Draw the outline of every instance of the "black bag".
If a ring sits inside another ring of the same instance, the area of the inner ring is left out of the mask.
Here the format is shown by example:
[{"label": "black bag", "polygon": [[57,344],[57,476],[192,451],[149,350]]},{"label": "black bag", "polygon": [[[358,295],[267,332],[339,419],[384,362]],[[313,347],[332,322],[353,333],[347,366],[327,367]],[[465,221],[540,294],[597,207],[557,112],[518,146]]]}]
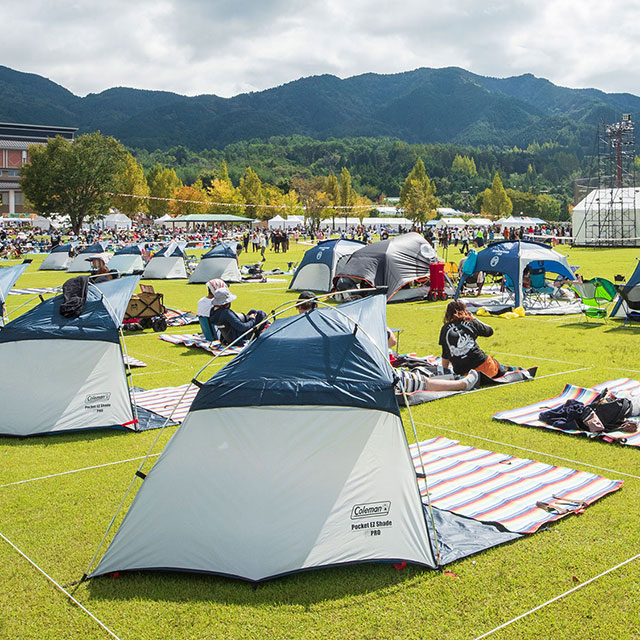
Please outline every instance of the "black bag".
[{"label": "black bag", "polygon": [[88,291],[89,276],[78,276],[66,281],[63,285],[62,290],[63,300],[60,306],[60,312],[63,317],[70,318],[75,318],[80,316],[85,305]]}]

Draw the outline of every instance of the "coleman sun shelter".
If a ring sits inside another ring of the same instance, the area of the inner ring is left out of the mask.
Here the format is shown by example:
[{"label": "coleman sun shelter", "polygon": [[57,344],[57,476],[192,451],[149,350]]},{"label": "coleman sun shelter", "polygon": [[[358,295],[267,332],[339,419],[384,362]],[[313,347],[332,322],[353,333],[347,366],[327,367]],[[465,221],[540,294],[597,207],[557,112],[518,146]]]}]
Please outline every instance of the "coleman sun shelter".
[{"label": "coleman sun shelter", "polygon": [[119,337],[119,328],[128,303],[140,278],[132,276],[89,285],[86,302],[79,318],[65,318],[60,313],[61,295],[47,300],[13,320],[0,330],[0,405],[2,409],[0,435],[24,436],[57,432],[113,427],[134,429],[134,419]]},{"label": "coleman sun shelter", "polygon": [[189,283],[205,283],[212,279],[218,278],[227,283],[237,283],[243,281],[238,267],[237,248],[237,243],[227,241],[218,243],[208,251],[202,255],[199,263],[194,271],[189,278]]},{"label": "coleman sun shelter", "polygon": [[61,244],[52,249],[52,250],[46,257],[40,265],[39,270],[59,270],[63,271],[67,269],[71,262],[70,252],[72,248],[72,244]]},{"label": "coleman sun shelter", "polygon": [[468,268],[466,263],[461,275],[455,298],[459,296],[465,281],[478,272],[503,274],[509,277],[513,283],[515,300],[515,307],[520,306],[524,300],[522,281],[523,272],[527,266],[544,270],[564,277],[573,280],[574,275],[565,256],[543,244],[530,241],[499,241],[491,244],[476,254],[471,253],[467,260],[475,260],[475,264]]},{"label": "coleman sun shelter", "polygon": [[146,266],[142,277],[145,279],[182,279],[187,277],[186,268],[186,255],[184,251],[177,242],[173,242],[156,252]]},{"label": "coleman sun shelter", "polygon": [[72,273],[87,273],[91,271],[91,258],[102,258],[106,263],[109,259],[109,254],[106,253],[103,244],[99,243],[95,243],[86,247],[79,252],[77,256],[73,258],[67,269],[67,272]]},{"label": "coleman sun shelter", "polygon": [[[423,505],[394,390],[394,375],[387,356],[385,298],[377,295],[335,308],[322,308],[274,322],[262,335],[200,388],[186,418],[146,476],[116,534],[90,577],[130,570],[166,570],[210,573],[257,581],[309,569],[364,562],[409,562],[433,568],[438,565],[431,517]],[[433,508],[442,562],[448,562],[518,536]]]},{"label": "coleman sun shelter", "polygon": [[0,327],[4,326],[5,312],[5,303],[9,292],[19,278],[27,268],[31,261],[30,259],[20,264],[4,268],[0,268]]},{"label": "coleman sun shelter", "polygon": [[387,287],[387,301],[392,302],[401,302],[416,299],[422,299],[428,292],[428,286],[406,287],[414,282],[428,279],[430,275],[430,264],[438,260],[435,250],[419,233],[411,232],[366,246],[355,252],[339,266],[333,280],[335,288],[339,290],[352,289],[354,285],[362,288],[373,287]]},{"label": "coleman sun shelter", "polygon": [[363,242],[345,239],[331,239],[320,242],[312,248],[306,251],[289,285],[289,289],[300,291],[308,290],[322,292],[327,292],[331,290],[333,278],[339,265],[343,264],[348,257],[356,251],[366,246]]},{"label": "coleman sun shelter", "polygon": [[110,258],[108,266],[110,271],[116,271],[121,274],[130,274],[136,271],[141,271],[145,268],[142,255],[142,251],[139,245],[134,244],[122,247],[116,250],[115,254]]}]

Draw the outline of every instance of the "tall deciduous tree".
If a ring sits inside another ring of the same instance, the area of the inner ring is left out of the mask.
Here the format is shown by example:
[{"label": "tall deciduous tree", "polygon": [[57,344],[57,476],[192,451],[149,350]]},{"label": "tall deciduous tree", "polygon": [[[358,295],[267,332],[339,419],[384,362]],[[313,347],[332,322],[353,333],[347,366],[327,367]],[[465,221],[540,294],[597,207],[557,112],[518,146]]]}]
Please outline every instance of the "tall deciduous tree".
[{"label": "tall deciduous tree", "polygon": [[[125,158],[124,167],[119,176],[117,188],[117,193],[128,194],[140,196],[148,196],[150,191],[141,166],[131,154],[127,154]],[[148,200],[141,198],[125,197],[115,196],[112,201],[114,206],[123,213],[132,218],[137,211],[148,212]]]},{"label": "tall deciduous tree", "polygon": [[263,185],[261,180],[257,174],[251,167],[247,167],[245,174],[240,180],[238,189],[246,205],[245,214],[252,218],[261,218],[264,214],[261,205],[265,204],[265,195]]},{"label": "tall deciduous tree", "polygon": [[74,232],[79,233],[82,223],[108,214],[111,198],[107,193],[116,191],[119,177],[125,165],[126,150],[116,139],[96,133],[81,135],[73,143],[59,136],[42,146],[31,146],[30,151],[30,162],[21,168],[21,186],[24,194],[36,211],[46,218],[55,214],[68,215]]},{"label": "tall deciduous tree", "polygon": [[[341,187],[333,171],[332,170],[326,180],[324,190],[328,197],[331,205],[333,207],[340,205],[341,197]],[[335,220],[337,209],[333,208],[332,211],[332,227],[335,231]]]},{"label": "tall deciduous tree", "polygon": [[[165,168],[156,163],[147,176],[147,181],[150,191],[149,195],[158,198],[172,198],[177,191],[183,186],[174,169]],[[169,213],[169,203],[161,200],[149,200],[149,212],[152,217],[159,217]]]},{"label": "tall deciduous tree", "polygon": [[345,231],[348,216],[351,211],[355,201],[355,192],[352,186],[352,180],[350,172],[346,167],[342,167],[340,178],[340,200],[341,212],[345,218]]},{"label": "tall deciduous tree", "polygon": [[495,172],[491,189],[486,189],[483,193],[482,207],[481,212],[483,215],[498,218],[510,215],[513,209],[513,205],[504,188],[501,180],[497,172]]},{"label": "tall deciduous tree", "polygon": [[403,208],[407,217],[422,226],[428,220],[435,218],[439,204],[439,200],[436,196],[436,186],[427,176],[425,167],[421,158],[419,158],[405,180],[402,187],[400,194],[399,206]]},{"label": "tall deciduous tree", "polygon": [[169,211],[172,216],[179,216],[205,213],[209,205],[201,203],[207,199],[207,196],[201,188],[202,184],[197,182],[192,186],[182,186],[173,196],[176,200],[170,203]]}]

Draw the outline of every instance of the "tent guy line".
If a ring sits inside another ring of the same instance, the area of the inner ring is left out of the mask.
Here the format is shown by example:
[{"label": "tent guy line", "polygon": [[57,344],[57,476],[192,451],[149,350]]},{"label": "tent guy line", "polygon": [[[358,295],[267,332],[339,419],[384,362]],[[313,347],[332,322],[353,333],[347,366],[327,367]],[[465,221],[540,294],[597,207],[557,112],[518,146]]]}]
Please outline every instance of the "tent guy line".
[{"label": "tent guy line", "polygon": [[[137,457],[111,462],[60,472],[38,477],[31,478],[8,483],[0,485],[0,488],[5,488],[11,486],[19,485],[32,482],[80,472],[84,471],[97,469],[129,462],[140,460],[147,456],[139,456]],[[155,454],[152,454],[148,457],[160,456],[160,452]]]},{"label": "tent guy line", "polygon": [[457,434],[458,435],[474,438],[487,442],[520,450],[537,455],[541,455],[573,464],[581,465],[610,473],[613,473],[630,478],[640,480],[640,476],[635,475],[612,469],[580,461],[562,457],[557,455],[530,449],[513,444],[503,442],[477,435],[464,432],[446,427],[439,426],[428,423],[420,422],[416,422],[416,424]]},{"label": "tent guy line", "polygon": [[592,583],[610,573],[640,558],[640,554],[636,554],[635,556],[631,557],[615,566],[608,569],[586,581],[568,590],[512,619],[477,637],[473,640],[481,640],[500,630],[505,628],[516,622],[567,596]]},{"label": "tent guy line", "polygon": [[119,636],[118,636],[98,618],[75,598],[30,558],[12,542],[0,532],[0,537],[18,553],[22,557],[38,571],[62,593],[71,600],[72,603],[88,615],[105,631],[113,638],[116,640],[120,640]]}]

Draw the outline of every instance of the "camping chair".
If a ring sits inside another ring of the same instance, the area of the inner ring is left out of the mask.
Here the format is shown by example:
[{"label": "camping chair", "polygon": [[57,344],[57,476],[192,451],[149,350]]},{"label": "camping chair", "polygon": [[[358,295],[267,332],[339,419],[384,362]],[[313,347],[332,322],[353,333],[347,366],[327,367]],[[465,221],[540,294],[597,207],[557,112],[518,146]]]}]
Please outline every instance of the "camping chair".
[{"label": "camping chair", "polygon": [[608,280],[596,277],[581,283],[577,282],[572,284],[571,289],[579,296],[581,301],[584,306],[583,313],[588,322],[589,318],[606,320],[609,313],[609,307],[616,296],[616,287]]},{"label": "camping chair", "polygon": [[626,326],[628,321],[640,321],[640,285],[625,285],[616,287],[620,296],[623,300],[626,306],[625,310],[626,314],[625,320],[623,326]]},{"label": "camping chair", "polygon": [[459,269],[458,264],[452,261],[448,261],[450,262],[445,262],[444,271],[446,277],[452,282],[456,282],[459,278]]},{"label": "camping chair", "polygon": [[530,268],[530,286],[523,292],[534,304],[538,303],[541,307],[550,306],[554,301],[557,302],[559,288],[548,285],[546,278],[546,270],[542,267]]}]

